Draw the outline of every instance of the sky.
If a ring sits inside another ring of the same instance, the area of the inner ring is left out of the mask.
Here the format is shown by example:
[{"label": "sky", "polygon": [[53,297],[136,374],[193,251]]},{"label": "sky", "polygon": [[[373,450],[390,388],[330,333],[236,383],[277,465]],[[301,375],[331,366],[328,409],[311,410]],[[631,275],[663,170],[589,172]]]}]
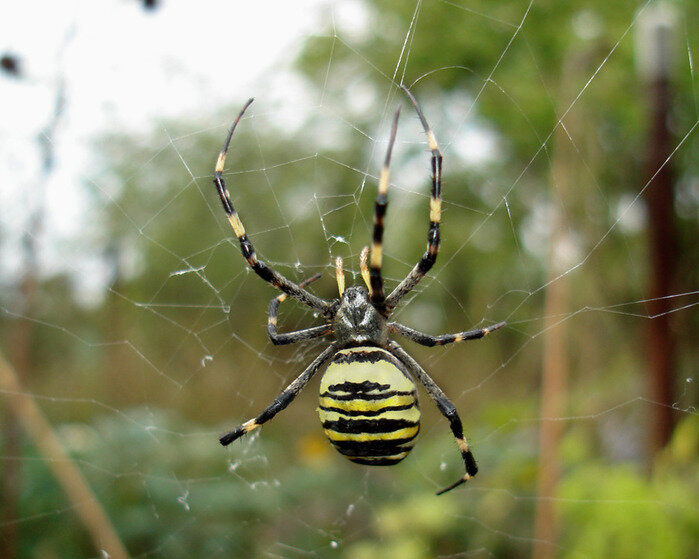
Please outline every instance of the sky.
[{"label": "sky", "polygon": [[32,207],[36,207],[41,160],[37,138],[52,116],[59,82],[65,83],[66,107],[53,140],[57,166],[45,186],[48,233],[40,236],[43,271],[50,273],[61,269],[61,259],[52,257],[51,240],[79,235],[88,206],[84,186],[86,179],[93,178],[91,148],[93,139],[110,132],[147,132],[164,120],[181,117],[202,119],[202,129],[212,125],[210,117],[224,106],[233,106],[258,91],[260,75],[290,59],[302,39],[317,28],[324,0],[236,2],[221,0],[164,0],[156,12],[145,11],[137,0],[62,0],[29,0],[11,3],[0,19],[0,55],[13,54],[21,59],[22,78],[0,77],[0,233],[4,238],[0,276],[13,277],[20,264],[19,239],[28,230]]}]

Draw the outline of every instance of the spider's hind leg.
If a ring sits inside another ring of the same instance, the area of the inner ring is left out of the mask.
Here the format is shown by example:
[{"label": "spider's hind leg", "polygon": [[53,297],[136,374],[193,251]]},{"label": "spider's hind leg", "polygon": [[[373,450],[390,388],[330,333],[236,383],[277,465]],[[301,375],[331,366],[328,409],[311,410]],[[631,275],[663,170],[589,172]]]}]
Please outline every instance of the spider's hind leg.
[{"label": "spider's hind leg", "polygon": [[419,380],[435,403],[442,414],[449,422],[451,430],[458,444],[464,464],[465,470],[464,476],[452,484],[436,493],[440,495],[464,483],[476,475],[478,470],[475,458],[464,435],[461,421],[456,408],[443,392],[418,363],[396,342],[389,342],[388,350],[404,364],[413,375]]},{"label": "spider's hind leg", "polygon": [[284,409],[293,401],[300,391],[304,388],[314,375],[337,351],[337,344],[333,343],[324,350],[291,384],[277,396],[273,402],[268,406],[256,417],[247,421],[234,429],[220,436],[219,440],[222,445],[226,446],[242,436],[252,431],[273,418],[278,413]]}]

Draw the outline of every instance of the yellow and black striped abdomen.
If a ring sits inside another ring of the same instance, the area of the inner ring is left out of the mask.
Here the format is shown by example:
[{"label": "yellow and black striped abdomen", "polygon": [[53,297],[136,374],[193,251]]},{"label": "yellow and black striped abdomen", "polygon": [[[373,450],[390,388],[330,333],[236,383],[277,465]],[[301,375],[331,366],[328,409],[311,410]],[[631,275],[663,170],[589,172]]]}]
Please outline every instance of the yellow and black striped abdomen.
[{"label": "yellow and black striped abdomen", "polygon": [[375,347],[357,347],[338,351],[332,359],[321,381],[320,389],[319,414],[326,435],[339,452],[353,462],[369,465],[392,465],[403,459],[413,447],[419,430],[420,413],[418,404],[416,387],[402,364],[388,351]]}]

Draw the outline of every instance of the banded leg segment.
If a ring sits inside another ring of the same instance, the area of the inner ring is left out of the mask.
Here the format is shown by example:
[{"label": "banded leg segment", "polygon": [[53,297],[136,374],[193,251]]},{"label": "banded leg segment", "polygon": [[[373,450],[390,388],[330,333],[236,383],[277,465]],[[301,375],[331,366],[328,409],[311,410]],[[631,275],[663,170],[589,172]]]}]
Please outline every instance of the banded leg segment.
[{"label": "banded leg segment", "polygon": [[408,369],[422,384],[442,414],[449,422],[451,430],[457,442],[465,467],[465,473],[463,477],[445,488],[436,493],[440,495],[464,483],[477,474],[478,470],[477,464],[464,435],[461,421],[457,411],[453,404],[420,365],[397,343],[392,341],[389,345],[388,350],[404,364]]},{"label": "banded leg segment", "polygon": [[427,137],[428,146],[431,152],[431,178],[432,182],[430,200],[430,209],[426,251],[416,265],[406,277],[388,296],[385,301],[385,308],[387,313],[391,312],[403,297],[411,291],[431,268],[435,262],[439,251],[440,241],[441,199],[441,182],[442,156],[433,132],[429,126],[417,101],[410,91],[405,86],[401,86],[414,106]]},{"label": "banded leg segment", "polygon": [[271,419],[278,413],[286,408],[311,379],[314,375],[337,351],[337,344],[333,343],[324,350],[291,384],[267,407],[256,417],[247,421],[234,429],[220,436],[219,440],[222,445],[226,446],[242,436],[252,431]]},{"label": "banded leg segment", "polygon": [[[332,333],[332,324],[325,324],[292,332],[279,334],[277,331],[277,319],[279,306],[286,298],[287,294],[282,294],[270,300],[269,307],[269,312],[267,329],[270,339],[274,345],[283,345],[295,343],[320,337]],[[320,278],[322,274],[318,273],[298,284],[302,288]]]},{"label": "banded leg segment", "polygon": [[491,332],[505,326],[506,322],[501,322],[494,325],[483,328],[466,331],[454,334],[447,334],[436,336],[429,335],[395,322],[388,323],[388,327],[394,332],[400,334],[417,343],[428,347],[445,345],[451,343],[456,343],[464,341],[482,338]]},{"label": "banded leg segment", "polygon": [[331,305],[326,301],[308,292],[269,267],[258,259],[254,248],[247,235],[244,227],[233,205],[223,177],[223,173],[226,156],[234,131],[246,110],[254,100],[249,99],[236,118],[230,130],[219,155],[215,166],[214,183],[229,221],[234,232],[239,241],[243,256],[256,274],[286,294],[327,315],[331,312]]},{"label": "banded leg segment", "polygon": [[385,300],[381,270],[382,266],[382,244],[384,228],[384,220],[388,203],[387,196],[389,184],[390,166],[392,151],[395,142],[400,111],[400,106],[395,114],[384,164],[380,173],[377,196],[375,202],[374,225],[369,266],[370,290],[370,299],[374,307],[380,312],[384,312]]}]

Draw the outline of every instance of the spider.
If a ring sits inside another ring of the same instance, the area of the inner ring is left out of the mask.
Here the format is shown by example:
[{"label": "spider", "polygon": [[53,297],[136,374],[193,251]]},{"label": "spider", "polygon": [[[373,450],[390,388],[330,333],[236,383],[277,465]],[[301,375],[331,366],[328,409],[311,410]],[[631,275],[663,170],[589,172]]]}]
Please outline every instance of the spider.
[{"label": "spider", "polygon": [[[436,336],[428,335],[388,319],[398,304],[418,283],[432,267],[438,255],[440,239],[442,157],[435,137],[413,95],[405,86],[401,86],[413,105],[424,129],[431,154],[431,190],[427,249],[408,275],[389,294],[385,295],[382,274],[382,244],[388,192],[390,159],[396,136],[400,107],[396,110],[384,164],[380,174],[374,214],[372,244],[361,251],[360,260],[361,275],[366,286],[345,286],[342,258],[336,258],[335,267],[339,298],[327,301],[307,291],[306,286],[320,278],[319,273],[296,285],[260,260],[231,201],[223,176],[226,155],[235,129],[253,99],[248,100],[233,123],[216,162],[214,182],[231,226],[240,244],[242,255],[256,274],[283,293],[269,301],[267,332],[274,345],[291,344],[322,337],[333,337],[329,346],[258,415],[219,437],[220,443],[225,446],[269,421],[288,406],[317,372],[328,365],[320,383],[319,414],[326,436],[339,452],[353,462],[366,465],[393,465],[405,458],[414,445],[419,429],[420,414],[415,380],[420,382],[448,422],[459,447],[466,473],[457,481],[436,493],[442,494],[460,485],[476,475],[478,467],[463,432],[461,420],[454,405],[420,365],[396,342],[389,338],[389,334],[399,334],[421,345],[436,346],[480,338],[504,326],[504,322],[478,329]],[[277,332],[278,307],[289,296],[310,307],[324,319],[324,324],[286,333]]]}]

